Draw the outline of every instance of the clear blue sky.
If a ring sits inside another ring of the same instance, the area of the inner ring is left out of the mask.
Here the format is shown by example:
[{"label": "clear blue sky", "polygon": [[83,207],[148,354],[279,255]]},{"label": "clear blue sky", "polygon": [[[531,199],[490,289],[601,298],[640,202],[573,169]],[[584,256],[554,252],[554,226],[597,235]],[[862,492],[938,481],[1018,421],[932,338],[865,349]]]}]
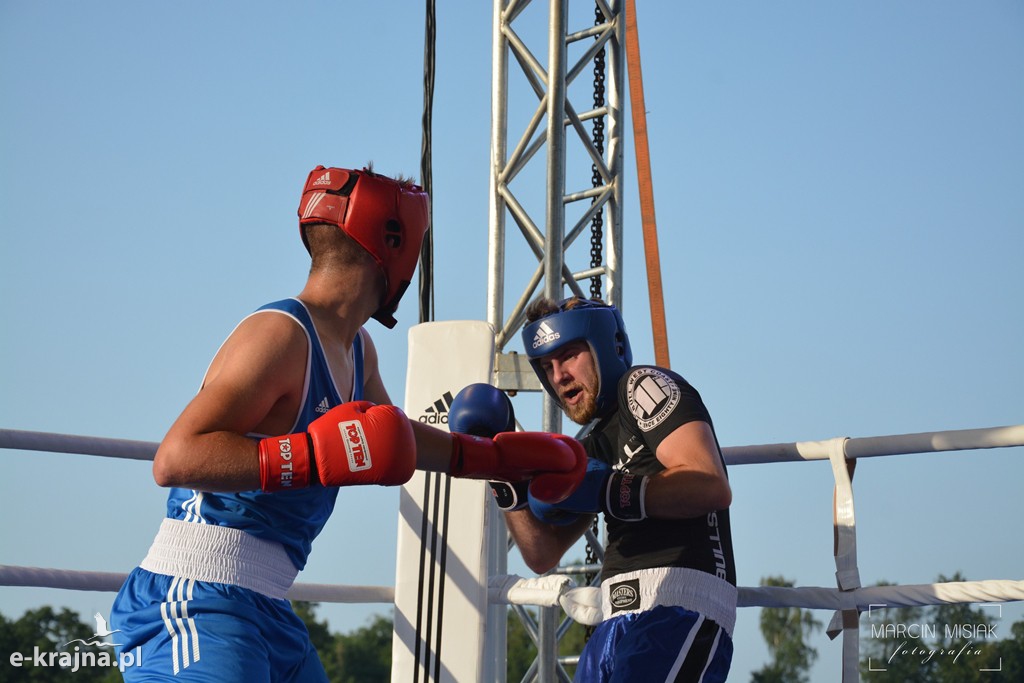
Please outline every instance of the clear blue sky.
[{"label": "clear blue sky", "polygon": [[[1014,0],[639,3],[639,22],[672,365],[701,390],[727,446],[1024,424],[1024,5]],[[239,319],[264,302],[299,292],[308,266],[294,221],[300,186],[314,164],[358,166],[372,159],[381,172],[416,174],[419,166],[423,36],[423,3],[268,2],[162,3],[4,0],[0,5],[0,282],[5,322],[0,329],[0,427],[157,441],[195,391],[210,357]],[[969,579],[1020,579],[1024,560],[1016,525],[1023,516],[1024,448],[867,460],[855,482],[863,582],[926,583],[961,570]],[[164,498],[144,463],[5,450],[1,486],[0,563],[127,572],[143,556],[162,515]],[[438,3],[438,62],[433,144],[437,319],[484,318],[490,101],[491,3]],[[833,586],[830,471],[826,463],[733,467],[733,524],[741,585],[779,574],[804,585]],[[393,582],[397,492],[376,488],[345,491],[301,581],[379,585]],[[638,362],[653,360],[631,138],[627,152],[625,309]],[[109,611],[110,594],[0,589],[0,610],[9,618],[40,604],[69,605],[86,615]],[[417,311],[408,298],[393,332],[371,323],[393,399],[404,397],[406,333]],[[741,682],[766,661],[754,609],[741,615],[733,677]],[[382,606],[323,607],[335,630],[352,631]],[[820,638],[815,680],[836,680],[840,645]],[[546,5],[529,8],[537,31],[545,31]],[[1006,608],[1005,627],[1022,612]]]}]

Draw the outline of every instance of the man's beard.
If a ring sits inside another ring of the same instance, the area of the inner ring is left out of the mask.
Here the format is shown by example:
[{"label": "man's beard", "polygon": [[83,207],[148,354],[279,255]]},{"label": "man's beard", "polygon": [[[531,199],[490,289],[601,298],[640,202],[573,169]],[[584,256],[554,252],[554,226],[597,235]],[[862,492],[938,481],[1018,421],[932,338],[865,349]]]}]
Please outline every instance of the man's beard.
[{"label": "man's beard", "polygon": [[589,386],[585,386],[582,391],[582,400],[570,406],[563,401],[562,408],[570,419],[574,422],[581,425],[585,425],[592,421],[597,413],[597,391],[593,388]]}]

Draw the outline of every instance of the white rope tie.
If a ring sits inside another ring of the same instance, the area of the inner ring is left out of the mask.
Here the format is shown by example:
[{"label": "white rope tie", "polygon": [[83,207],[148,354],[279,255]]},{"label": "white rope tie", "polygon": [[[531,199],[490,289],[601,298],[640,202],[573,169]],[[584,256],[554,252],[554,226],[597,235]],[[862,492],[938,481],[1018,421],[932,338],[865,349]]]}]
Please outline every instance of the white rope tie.
[{"label": "white rope tie", "polygon": [[849,593],[861,587],[857,558],[856,525],[852,485],[846,458],[846,438],[841,437],[829,440],[826,445],[834,480],[834,521],[836,533],[835,565],[837,586],[840,591],[841,609],[834,613],[826,630],[830,640],[843,633],[842,683],[852,683],[859,680],[859,613]]}]

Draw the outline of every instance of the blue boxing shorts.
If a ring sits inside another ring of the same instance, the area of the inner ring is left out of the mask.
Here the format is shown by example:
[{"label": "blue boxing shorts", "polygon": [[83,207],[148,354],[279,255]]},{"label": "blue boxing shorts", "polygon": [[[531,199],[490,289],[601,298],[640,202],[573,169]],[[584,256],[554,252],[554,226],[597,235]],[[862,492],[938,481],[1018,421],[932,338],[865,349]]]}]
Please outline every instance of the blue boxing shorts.
[{"label": "blue boxing shorts", "polygon": [[725,681],[731,664],[733,645],[730,635],[715,622],[697,613],[679,607],[658,606],[646,611],[627,614],[602,622],[588,641],[580,659],[574,680],[583,683],[632,683],[638,681],[653,683],[720,683]]},{"label": "blue boxing shorts", "polygon": [[[166,520],[145,561],[131,573],[113,603],[110,622],[118,653],[133,653],[130,666],[123,668],[124,681],[195,681],[214,683],[237,681],[268,683],[272,681],[327,682],[326,674],[304,624],[283,596],[290,582],[288,571],[294,572],[282,548],[268,555],[264,543],[233,530]],[[175,556],[190,560],[175,568]]]},{"label": "blue boxing shorts", "polygon": [[735,621],[737,588],[713,575],[687,568],[661,567],[619,574],[602,582],[602,610],[605,620],[595,630],[582,653],[574,681],[590,683],[630,683],[636,681],[656,683],[720,683],[726,680],[731,663],[733,648],[731,634]]}]

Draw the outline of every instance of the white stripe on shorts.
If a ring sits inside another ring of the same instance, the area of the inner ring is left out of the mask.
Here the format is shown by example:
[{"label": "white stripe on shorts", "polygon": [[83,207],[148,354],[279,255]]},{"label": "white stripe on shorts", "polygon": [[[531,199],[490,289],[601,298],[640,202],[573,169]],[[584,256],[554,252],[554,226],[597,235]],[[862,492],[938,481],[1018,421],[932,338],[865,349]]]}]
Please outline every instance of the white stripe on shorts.
[{"label": "white stripe on shorts", "polygon": [[178,674],[182,668],[188,668],[192,662],[197,662],[200,658],[198,631],[194,621],[188,614],[187,604],[193,594],[194,580],[173,577],[167,595],[167,601],[161,604],[161,615],[172,641],[172,666],[174,675]]}]

